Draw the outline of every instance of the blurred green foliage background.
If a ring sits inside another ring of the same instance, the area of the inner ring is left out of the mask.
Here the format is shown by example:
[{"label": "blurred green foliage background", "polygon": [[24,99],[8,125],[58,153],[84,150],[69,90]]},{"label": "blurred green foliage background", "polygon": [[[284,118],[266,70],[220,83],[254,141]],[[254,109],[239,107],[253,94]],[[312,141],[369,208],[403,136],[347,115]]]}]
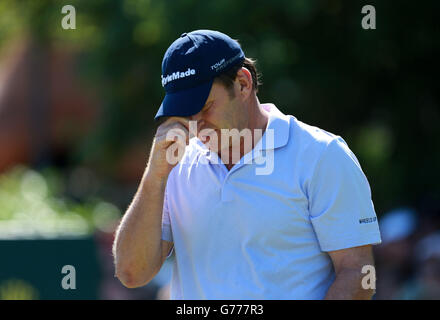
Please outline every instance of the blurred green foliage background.
[{"label": "blurred green foliage background", "polygon": [[113,233],[114,223],[120,216],[120,210],[113,204],[89,197],[87,201],[77,202],[65,196],[65,182],[57,171],[49,168],[40,173],[25,167],[18,166],[9,172],[0,176],[0,239],[12,238],[18,234],[22,238],[32,239],[36,237],[51,238],[60,237],[64,238],[74,236],[91,234],[96,230]]}]

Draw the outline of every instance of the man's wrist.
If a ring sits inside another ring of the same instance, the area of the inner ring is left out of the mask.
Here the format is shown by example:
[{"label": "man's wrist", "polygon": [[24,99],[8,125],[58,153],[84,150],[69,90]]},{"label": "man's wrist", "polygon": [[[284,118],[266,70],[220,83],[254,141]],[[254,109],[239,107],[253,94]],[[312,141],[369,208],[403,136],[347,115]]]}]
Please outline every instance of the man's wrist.
[{"label": "man's wrist", "polygon": [[142,183],[142,187],[146,187],[148,188],[152,187],[152,189],[163,192],[165,189],[169,174],[164,175],[159,173],[155,170],[150,167],[145,171],[144,177],[143,175],[141,185]]}]

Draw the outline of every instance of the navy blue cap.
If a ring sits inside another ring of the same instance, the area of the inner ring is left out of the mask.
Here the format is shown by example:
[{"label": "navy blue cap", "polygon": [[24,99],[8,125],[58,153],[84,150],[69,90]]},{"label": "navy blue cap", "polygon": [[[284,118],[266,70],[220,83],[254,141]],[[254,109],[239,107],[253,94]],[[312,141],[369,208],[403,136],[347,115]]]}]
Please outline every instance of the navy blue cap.
[{"label": "navy blue cap", "polygon": [[167,50],[162,61],[162,85],[165,89],[166,93],[165,97],[154,119],[166,116],[177,116],[186,117],[196,114],[201,111],[208,97],[215,77],[244,61],[245,56],[238,42],[221,32],[208,30],[198,30],[187,33],[183,33],[179,39],[175,40]]}]

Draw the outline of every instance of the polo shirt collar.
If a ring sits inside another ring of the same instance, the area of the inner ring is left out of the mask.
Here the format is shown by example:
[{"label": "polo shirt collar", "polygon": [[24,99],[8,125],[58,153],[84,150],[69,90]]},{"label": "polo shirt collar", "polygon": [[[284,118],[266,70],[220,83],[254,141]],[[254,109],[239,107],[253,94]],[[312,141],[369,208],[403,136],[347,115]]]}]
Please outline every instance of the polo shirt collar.
[{"label": "polo shirt collar", "polygon": [[[278,110],[274,104],[269,103],[267,104],[262,104],[262,107],[269,113],[269,117],[267,127],[262,139],[261,139],[257,145],[264,141],[262,149],[265,150],[274,149],[285,146],[289,139],[290,126],[289,121],[289,117]],[[274,140],[273,144],[264,142],[267,129],[273,130]]]}]

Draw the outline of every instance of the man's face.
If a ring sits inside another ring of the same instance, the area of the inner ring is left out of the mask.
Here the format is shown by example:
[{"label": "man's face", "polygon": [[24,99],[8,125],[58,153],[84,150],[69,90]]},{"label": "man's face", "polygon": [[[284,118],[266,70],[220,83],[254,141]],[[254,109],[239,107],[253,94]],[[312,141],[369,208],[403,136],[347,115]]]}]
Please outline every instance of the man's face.
[{"label": "man's face", "polygon": [[[236,82],[230,92],[220,83],[214,82],[204,108],[197,114],[190,117],[190,120],[195,120],[201,123],[198,134],[198,138],[211,150],[217,152],[230,146],[229,141],[221,141],[224,140],[230,140],[228,139],[221,139],[221,129],[231,129],[235,128],[239,130],[247,124],[247,115],[238,98],[237,84]],[[213,137],[216,133],[217,142]]]}]

